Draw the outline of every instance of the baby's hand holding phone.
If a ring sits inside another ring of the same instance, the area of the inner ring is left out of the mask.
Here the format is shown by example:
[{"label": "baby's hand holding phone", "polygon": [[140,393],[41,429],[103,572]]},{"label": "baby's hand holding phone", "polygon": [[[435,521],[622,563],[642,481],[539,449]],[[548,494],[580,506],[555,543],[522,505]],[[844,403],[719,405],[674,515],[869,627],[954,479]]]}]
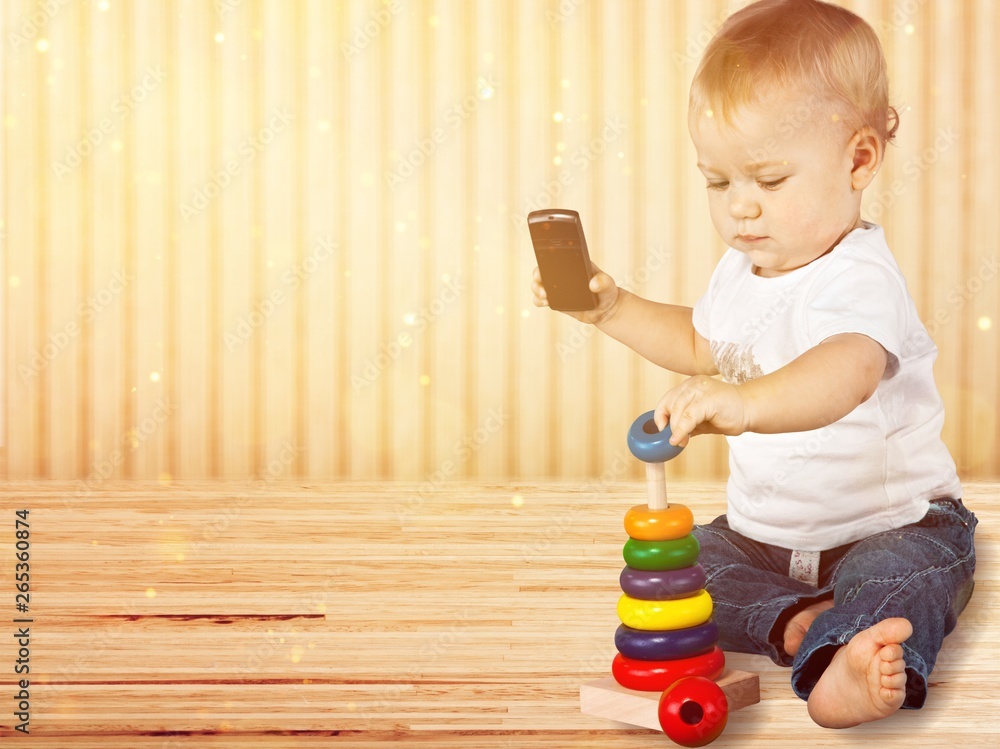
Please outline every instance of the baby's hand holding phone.
[{"label": "baby's hand holding phone", "polygon": [[[618,289],[612,278],[604,273],[591,262],[579,213],[570,209],[553,208],[533,211],[526,217],[538,265],[533,272],[532,288],[535,306],[548,306],[584,322],[597,324],[611,317],[618,299]],[[547,291],[545,284],[551,285]]]},{"label": "baby's hand holding phone", "polygon": [[[619,289],[613,279],[591,262],[590,266],[592,274],[589,283],[589,288],[597,297],[596,307],[591,310],[578,311],[560,310],[566,314],[585,323],[598,324],[608,319],[614,314],[614,310],[619,300]],[[549,305],[545,289],[542,283],[539,267],[534,268],[531,285],[534,305],[540,307],[548,307]]]}]

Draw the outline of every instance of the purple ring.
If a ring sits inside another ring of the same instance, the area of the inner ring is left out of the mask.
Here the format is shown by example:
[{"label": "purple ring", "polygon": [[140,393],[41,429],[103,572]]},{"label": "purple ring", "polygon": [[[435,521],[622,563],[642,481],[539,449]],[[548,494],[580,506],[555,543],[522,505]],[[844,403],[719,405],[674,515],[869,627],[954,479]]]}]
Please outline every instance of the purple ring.
[{"label": "purple ring", "polygon": [[677,630],[655,631],[644,631],[631,628],[623,624],[618,627],[615,634],[615,646],[622,655],[637,660],[652,661],[671,660],[689,657],[709,651],[716,645],[718,638],[718,628],[714,621],[711,620],[695,627]]},{"label": "purple ring", "polygon": [[633,598],[644,600],[669,600],[689,596],[704,588],[706,581],[705,571],[699,563],[695,565],[667,571],[659,570],[646,571],[625,566],[620,575],[620,585],[623,591]]}]

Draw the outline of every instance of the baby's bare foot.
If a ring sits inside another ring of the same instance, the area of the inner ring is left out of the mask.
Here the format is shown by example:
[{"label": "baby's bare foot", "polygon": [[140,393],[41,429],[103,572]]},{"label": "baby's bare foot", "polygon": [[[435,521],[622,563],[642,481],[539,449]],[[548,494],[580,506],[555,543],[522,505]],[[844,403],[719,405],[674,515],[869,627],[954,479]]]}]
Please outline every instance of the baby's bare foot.
[{"label": "baby's bare foot", "polygon": [[819,614],[833,607],[834,603],[832,599],[827,599],[813,604],[797,613],[790,619],[785,628],[783,648],[788,655],[792,656],[796,654],[810,627]]},{"label": "baby's bare foot", "polygon": [[811,693],[808,702],[808,713],[817,724],[830,728],[845,728],[886,717],[900,708],[905,696],[906,673],[901,643],[910,637],[913,631],[911,623],[905,618],[889,618],[859,633],[838,650]]}]

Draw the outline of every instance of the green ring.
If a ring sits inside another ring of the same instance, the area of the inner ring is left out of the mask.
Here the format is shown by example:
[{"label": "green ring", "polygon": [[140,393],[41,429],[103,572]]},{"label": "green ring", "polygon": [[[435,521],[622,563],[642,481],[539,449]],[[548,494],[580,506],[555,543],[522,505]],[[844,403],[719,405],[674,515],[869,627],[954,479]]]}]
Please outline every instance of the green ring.
[{"label": "green ring", "polygon": [[624,544],[623,555],[626,564],[634,569],[652,571],[673,570],[694,565],[697,561],[701,547],[693,535],[689,534],[679,539],[662,541],[647,541],[631,538]]}]

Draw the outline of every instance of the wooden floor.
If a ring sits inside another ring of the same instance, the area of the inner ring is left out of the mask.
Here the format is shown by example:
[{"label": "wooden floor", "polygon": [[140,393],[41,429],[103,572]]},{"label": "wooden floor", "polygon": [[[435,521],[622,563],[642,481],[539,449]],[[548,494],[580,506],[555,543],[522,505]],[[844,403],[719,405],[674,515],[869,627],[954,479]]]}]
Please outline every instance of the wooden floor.
[{"label": "wooden floor", "polygon": [[[661,734],[623,727],[579,713],[579,685],[607,673],[612,656],[625,509],[644,500],[644,483],[617,483],[594,490],[567,484],[522,485],[454,484],[425,495],[410,484],[273,484],[266,487],[232,484],[105,484],[98,493],[80,496],[74,483],[9,483],[0,490],[0,621],[9,622],[0,629],[0,740],[15,747],[15,662],[19,655],[14,618],[30,616],[30,735],[23,746],[86,749],[126,747],[374,747],[401,741],[413,747],[588,747],[608,749],[673,745]],[[788,672],[759,657],[730,655],[729,665],[761,673],[761,703],[733,714],[717,747],[1000,747],[1000,603],[998,581],[1000,483],[967,485],[965,503],[979,515],[977,589],[970,606],[944,646],[925,708],[844,732],[817,728],[788,686]],[[30,510],[30,612],[15,611],[15,510]],[[724,509],[722,484],[671,485],[670,498],[690,505],[701,523]]]}]

